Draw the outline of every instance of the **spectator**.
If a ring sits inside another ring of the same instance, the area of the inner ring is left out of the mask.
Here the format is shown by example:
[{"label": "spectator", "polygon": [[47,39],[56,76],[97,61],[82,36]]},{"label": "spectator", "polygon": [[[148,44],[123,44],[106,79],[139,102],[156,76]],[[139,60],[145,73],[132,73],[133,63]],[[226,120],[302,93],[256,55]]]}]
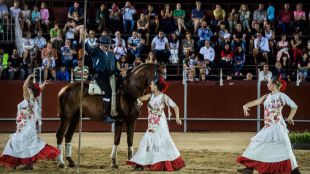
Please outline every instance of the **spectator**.
[{"label": "spectator", "polygon": [[185,11],[181,9],[181,3],[177,3],[176,6],[176,8],[173,12],[173,17],[178,28],[178,31],[176,33],[179,35],[182,31],[182,27],[185,31],[186,30],[188,29],[186,28],[184,20],[185,16]]},{"label": "spectator", "polygon": [[104,4],[101,4],[99,9],[97,11],[96,16],[96,20],[95,20],[98,27],[99,28],[97,28],[99,32],[103,30],[101,29],[106,29],[106,27],[108,24],[109,16],[109,12],[106,8]]},{"label": "spectator", "polygon": [[[69,20],[75,21],[75,23],[78,23],[82,21],[84,17],[83,11],[82,7],[81,9],[78,2],[74,2],[74,5],[69,8],[68,17]],[[76,13],[78,14],[75,17],[73,16],[75,12]]]},{"label": "spectator", "polygon": [[41,16],[39,10],[38,12],[38,7],[35,5],[33,8],[33,10],[31,14],[31,19],[32,23],[36,26],[34,27],[34,31],[36,34],[38,30],[41,30],[40,22]]},{"label": "spectator", "polygon": [[259,72],[259,80],[262,81],[268,82],[270,79],[271,81],[272,75],[271,71],[269,71],[269,66],[268,64],[264,64],[263,66],[263,70]]},{"label": "spectator", "polygon": [[52,43],[50,42],[48,42],[46,48],[43,48],[43,49],[41,53],[42,63],[42,67],[44,71],[44,79],[45,81],[48,77],[48,73],[50,72],[53,80],[56,79],[56,74],[55,70],[56,66],[56,61],[58,58],[57,54],[57,50],[52,47]]},{"label": "spectator", "polygon": [[143,63],[140,57],[136,57],[133,63],[133,68],[136,68],[138,66],[143,64]]},{"label": "spectator", "polygon": [[220,25],[220,23],[225,22],[226,15],[226,11],[224,9],[223,10],[219,4],[216,4],[214,11],[213,9],[214,21],[212,23],[213,27],[216,27]]},{"label": "spectator", "polygon": [[49,30],[49,22],[50,24],[49,19],[49,10],[48,10],[45,2],[42,2],[41,4],[40,17],[42,25],[45,25],[47,33]]},{"label": "spectator", "polygon": [[137,58],[138,57],[140,57],[141,52],[143,49],[143,45],[142,38],[140,38],[138,37],[138,33],[137,31],[133,31],[132,34],[132,36],[128,38],[128,42],[127,40],[128,45],[128,49],[131,53],[133,55]]},{"label": "spectator", "polygon": [[235,77],[236,76],[242,75],[241,71],[245,63],[245,52],[242,47],[241,45],[238,45],[237,49],[234,54],[233,62],[234,68]]},{"label": "spectator", "polygon": [[297,65],[298,60],[299,62],[300,57],[302,57],[302,48],[303,46],[301,38],[299,37],[299,33],[294,33],[294,37],[291,41],[291,45],[292,49],[291,47],[293,54],[293,58],[292,63],[295,68]]},{"label": "spectator", "polygon": [[199,53],[202,55],[203,55],[204,59],[206,60],[206,64],[212,67],[214,64],[215,53],[214,49],[210,46],[210,43],[207,39],[205,42],[205,46],[201,48]]},{"label": "spectator", "polygon": [[10,80],[14,80],[12,79],[16,78],[20,80],[23,80],[26,74],[26,72],[24,68],[22,67],[23,63],[21,57],[19,55],[17,50],[15,49],[14,48],[12,55],[8,60],[8,67],[9,65],[8,74],[8,79]]},{"label": "spectator", "polygon": [[116,31],[115,34],[115,38],[112,39],[112,40],[114,43],[113,48],[114,46],[114,48],[120,44],[123,46],[121,47],[126,47],[126,43],[124,39],[120,37],[122,36],[121,35],[120,31]]},{"label": "spectator", "polygon": [[202,79],[202,75],[208,75],[210,71],[211,70],[209,66],[207,66],[206,62],[201,54],[197,54],[195,58],[197,63],[197,68],[199,72],[199,79]]},{"label": "spectator", "polygon": [[31,27],[31,10],[28,9],[28,5],[25,3],[24,2],[23,10],[21,12],[20,19],[20,23],[21,31],[24,31],[25,26],[24,28],[24,26],[26,22],[27,30],[30,31]]},{"label": "spectator", "polygon": [[185,37],[182,41],[183,56],[184,54],[185,56],[188,51],[193,52],[194,52],[194,39],[193,39],[191,34],[190,32],[186,32],[186,36]]},{"label": "spectator", "polygon": [[166,34],[170,34],[170,33],[175,31],[174,23],[172,19],[172,11],[169,4],[165,4],[164,8],[163,9],[162,11],[161,9],[161,24],[160,24],[162,31]]},{"label": "spectator", "polygon": [[60,49],[63,44],[62,31],[59,27],[59,23],[57,22],[54,23],[54,29],[53,27],[50,31],[50,41],[52,42],[53,46],[56,50],[60,50]]},{"label": "spectator", "polygon": [[269,23],[265,25],[265,29],[264,34],[266,38],[267,38],[269,43],[269,47],[271,48],[271,53],[274,54],[275,54],[275,47],[274,49],[275,43],[275,32],[271,29],[271,25]]},{"label": "spectator", "polygon": [[249,12],[247,4],[241,4],[239,12],[239,19],[242,25],[244,32],[246,29],[249,33],[251,31],[250,24],[249,26],[250,16],[250,10]]},{"label": "spectator", "polygon": [[269,23],[273,26],[275,19],[275,9],[272,3],[269,3],[269,5],[267,9],[267,19]]},{"label": "spectator", "polygon": [[199,39],[198,44],[198,46],[199,48],[203,47],[206,40],[210,42],[212,37],[213,37],[213,34],[211,30],[208,26],[206,21],[202,21],[202,25],[200,29],[199,27],[198,34]]},{"label": "spectator", "polygon": [[95,37],[95,33],[96,34],[94,30],[90,30],[89,33],[89,37],[85,40],[85,44],[86,42],[90,47],[95,48],[93,47],[97,47],[98,43],[97,42],[97,38]]},{"label": "spectator", "polygon": [[257,33],[261,33],[262,31],[259,24],[258,23],[254,23],[254,26],[250,33],[250,37],[249,48],[249,53],[252,54],[253,50],[255,37]]},{"label": "spectator", "polygon": [[77,62],[77,61],[74,57],[75,54],[76,56],[76,51],[71,48],[71,44],[70,40],[66,39],[65,44],[61,49],[62,61],[62,65],[66,67],[67,68],[71,68],[76,66]]},{"label": "spectator", "polygon": [[200,81],[206,81],[206,75],[205,74],[201,74],[200,79]]},{"label": "spectator", "polygon": [[257,33],[256,35],[256,39],[254,41],[254,47],[253,54],[255,62],[256,66],[257,64],[257,60],[259,55],[261,55],[264,59],[266,64],[268,64],[268,53],[270,52],[268,40],[267,38],[262,36],[261,33]]},{"label": "spectator", "polygon": [[[136,14],[136,9],[132,6],[130,1],[126,1],[125,7],[122,8],[121,13],[123,16],[123,27],[125,35],[127,32],[127,30],[130,34],[133,31],[135,23],[135,21],[133,17],[134,14]],[[128,29],[129,26],[129,31]]]},{"label": "spectator", "polygon": [[126,56],[124,55],[120,58],[121,59],[117,61],[117,68],[120,72],[120,76],[123,78],[125,78],[127,75],[127,71],[129,68],[129,66],[126,60]]},{"label": "spectator", "polygon": [[285,2],[284,7],[279,13],[278,16],[278,20],[279,24],[278,25],[279,27],[282,31],[282,33],[287,33],[287,31],[289,32],[291,31],[288,31],[289,28],[293,18],[293,15],[291,11],[289,10],[290,6],[287,2],[286,4]]},{"label": "spectator", "polygon": [[176,34],[177,33],[171,33],[170,37],[169,46],[170,51],[170,55],[169,59],[172,64],[177,64],[179,61],[179,40]]},{"label": "spectator", "polygon": [[[118,42],[118,45],[115,47],[113,52],[114,52],[115,57],[117,61],[122,57],[127,55],[127,51],[126,47],[122,45],[122,42]],[[140,49],[139,47],[138,49]]]},{"label": "spectator", "polygon": [[280,62],[282,66],[283,69],[287,71],[285,72],[289,72],[292,66],[291,62],[288,55],[287,54],[283,54],[280,60]]},{"label": "spectator", "polygon": [[225,44],[224,48],[221,52],[221,68],[226,69],[226,71],[229,75],[231,73],[229,72],[232,66],[233,57],[234,55],[230,48],[230,45],[229,44]]},{"label": "spectator", "polygon": [[13,5],[10,9],[11,14],[13,19],[13,21],[16,16],[19,17],[21,12],[21,9],[19,7],[19,2],[18,1],[14,1]]},{"label": "spectator", "polygon": [[265,9],[264,11],[264,5],[260,3],[258,9],[254,11],[253,16],[253,21],[254,23],[263,24],[265,22],[267,22],[267,13]]},{"label": "spectator", "polygon": [[83,78],[83,80],[87,80],[88,79],[89,71],[88,66],[84,65],[84,69],[83,68],[83,64],[82,60],[78,60],[78,67],[77,65],[74,69],[74,80],[77,81],[81,81],[82,79],[82,73],[84,70]]},{"label": "spectator", "polygon": [[298,62],[298,66],[300,81],[304,81],[308,76],[308,72],[310,68],[310,62],[309,57],[307,53],[304,53],[302,59]]},{"label": "spectator", "polygon": [[[278,50],[277,55],[277,59],[275,60],[280,61],[281,58],[283,54],[287,54],[289,56],[289,43],[286,38],[286,34],[282,34],[281,36],[281,40],[277,43],[277,48]],[[291,57],[287,57],[289,58]]]},{"label": "spectator", "polygon": [[202,23],[205,19],[205,15],[203,10],[201,8],[201,1],[196,1],[196,8],[192,10],[191,14],[191,18],[193,22],[194,26],[194,33],[196,33],[198,29],[198,27],[202,25]]},{"label": "spectator", "polygon": [[146,17],[144,13],[141,13],[140,15],[140,19],[137,20],[137,25],[138,33],[140,33],[144,36],[146,37],[146,45],[149,45],[149,21]]},{"label": "spectator", "polygon": [[288,76],[286,71],[283,68],[280,62],[276,62],[275,67],[275,69],[272,73],[272,77],[281,77],[283,80],[290,81],[289,76]]},{"label": "spectator", "polygon": [[246,39],[247,35],[246,33],[242,31],[242,26],[239,22],[236,26],[236,28],[234,32],[233,31],[232,43],[231,41],[232,46],[232,50],[234,50],[239,46],[241,46],[244,53],[245,51],[246,53]]},{"label": "spectator", "polygon": [[24,38],[22,39],[23,49],[23,58],[25,58],[29,56],[30,52],[35,51],[33,50],[35,45],[34,46],[34,41],[31,37],[31,33],[29,32],[26,33],[26,38]]},{"label": "spectator", "polygon": [[109,9],[109,14],[110,12],[109,16],[111,29],[112,32],[118,31],[121,29],[119,28],[120,22],[120,14],[121,12],[117,4],[115,3],[113,3],[111,9]]},{"label": "spectator", "polygon": [[111,38],[107,31],[105,29],[104,32],[103,30],[99,39],[99,42],[108,41],[108,39],[110,43],[111,42]]},{"label": "spectator", "polygon": [[157,64],[157,60],[155,56],[155,53],[151,51],[148,53],[147,59],[146,57],[145,63],[152,63]]},{"label": "spectator", "polygon": [[226,39],[228,35],[229,36],[228,38],[230,39],[230,35],[228,31],[225,27],[225,23],[223,22],[219,24],[220,28],[220,30],[214,34],[218,37],[218,42],[217,44],[223,48],[224,48],[225,40],[224,36],[226,36]]},{"label": "spectator", "polygon": [[167,63],[169,58],[170,54],[168,50],[169,50],[169,44],[168,40],[164,35],[163,31],[160,30],[158,34],[158,36],[154,37],[152,41],[151,48],[152,50],[155,54],[159,63]]},{"label": "spectator", "polygon": [[232,34],[232,33],[236,27],[238,20],[238,14],[235,8],[233,8],[229,14],[228,17],[229,28],[229,32]]},{"label": "spectator", "polygon": [[309,57],[310,55],[310,38],[307,43],[307,47],[306,47],[305,51],[308,55]]},{"label": "spectator", "polygon": [[69,81],[69,74],[67,70],[66,71],[66,67],[67,66],[63,65],[59,68],[61,69],[57,71],[57,80],[62,81]]},{"label": "spectator", "polygon": [[306,13],[305,12],[302,8],[303,7],[301,3],[298,3],[296,6],[296,10],[294,12],[294,19],[295,25],[294,23],[295,28],[295,32],[303,31],[304,29],[306,17]]},{"label": "spectator", "polygon": [[0,81],[2,77],[2,73],[5,69],[6,71],[8,66],[8,61],[9,57],[8,53],[4,53],[3,49],[0,48]]},{"label": "spectator", "polygon": [[36,49],[36,51],[40,51],[45,47],[47,43],[45,38],[43,36],[42,38],[43,32],[40,30],[37,35],[34,39],[34,45]]},{"label": "spectator", "polygon": [[159,27],[159,19],[157,14],[155,13],[154,8],[153,6],[149,4],[147,8],[147,10],[145,14],[146,14],[146,17],[149,21],[149,25],[150,33],[155,34],[153,33],[158,33]]},{"label": "spectator", "polygon": [[76,48],[78,44],[78,43],[75,39],[75,35],[79,33],[80,32],[84,32],[82,31],[83,29],[83,25],[77,26],[76,27],[76,23],[73,21],[68,21],[64,27],[65,38],[66,40],[70,40],[73,45],[73,48],[76,49]]},{"label": "spectator", "polygon": [[246,79],[243,79],[247,81],[253,80],[253,74],[249,72],[248,74],[247,72]]},{"label": "spectator", "polygon": [[[4,20],[3,24],[4,22],[7,26],[7,30],[9,27],[9,17],[8,19],[9,13],[8,8],[6,4],[4,4],[4,0],[0,0],[0,20],[4,19]],[[2,29],[3,31],[3,28]]]}]

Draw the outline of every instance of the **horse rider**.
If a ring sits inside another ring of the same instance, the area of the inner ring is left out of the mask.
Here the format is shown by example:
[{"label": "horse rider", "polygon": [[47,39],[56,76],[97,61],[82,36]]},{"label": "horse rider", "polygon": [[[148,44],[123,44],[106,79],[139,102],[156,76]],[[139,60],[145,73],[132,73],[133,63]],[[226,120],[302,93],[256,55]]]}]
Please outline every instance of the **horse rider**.
[{"label": "horse rider", "polygon": [[[116,67],[116,60],[114,55],[110,48],[112,44],[110,37],[106,37],[101,38],[98,42],[100,46],[91,47],[87,42],[85,45],[86,50],[91,56],[93,60],[93,67],[97,74],[96,76],[96,80],[100,88],[104,91],[103,100],[103,112],[104,110],[103,121],[109,123],[114,122],[118,120],[116,106],[116,80],[115,75],[117,70]],[[111,103],[111,108],[109,107]]]}]

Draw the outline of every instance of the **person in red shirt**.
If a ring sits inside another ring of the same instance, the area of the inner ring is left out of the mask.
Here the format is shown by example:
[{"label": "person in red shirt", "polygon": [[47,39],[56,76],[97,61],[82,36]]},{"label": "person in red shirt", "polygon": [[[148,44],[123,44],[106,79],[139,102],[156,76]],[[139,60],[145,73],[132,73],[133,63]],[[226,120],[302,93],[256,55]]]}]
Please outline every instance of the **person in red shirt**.
[{"label": "person in red shirt", "polygon": [[221,51],[221,60],[220,64],[222,69],[223,67],[224,72],[228,72],[226,73],[230,74],[230,71],[232,67],[232,63],[233,57],[234,55],[232,50],[231,52],[230,46],[227,42],[224,47],[224,50]]},{"label": "person in red shirt", "polygon": [[291,22],[292,22],[293,17],[293,13],[292,12],[289,8],[290,8],[290,6],[287,2],[285,5],[284,3],[284,8],[279,12],[278,17],[279,24],[278,27],[283,31],[281,32],[286,33],[288,30],[289,32]]}]

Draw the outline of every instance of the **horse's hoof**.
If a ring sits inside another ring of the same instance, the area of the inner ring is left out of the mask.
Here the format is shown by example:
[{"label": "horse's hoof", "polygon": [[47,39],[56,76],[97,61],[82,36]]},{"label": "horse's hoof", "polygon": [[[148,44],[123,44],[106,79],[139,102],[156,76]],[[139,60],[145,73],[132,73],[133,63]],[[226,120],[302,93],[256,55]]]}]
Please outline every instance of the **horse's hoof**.
[{"label": "horse's hoof", "polygon": [[112,164],[111,167],[113,169],[119,169],[119,166],[116,164]]},{"label": "horse's hoof", "polygon": [[66,157],[67,161],[69,162],[68,167],[72,168],[76,166],[74,161],[73,161],[71,157]]},{"label": "horse's hoof", "polygon": [[64,163],[60,163],[56,166],[59,168],[66,168],[65,164]]}]

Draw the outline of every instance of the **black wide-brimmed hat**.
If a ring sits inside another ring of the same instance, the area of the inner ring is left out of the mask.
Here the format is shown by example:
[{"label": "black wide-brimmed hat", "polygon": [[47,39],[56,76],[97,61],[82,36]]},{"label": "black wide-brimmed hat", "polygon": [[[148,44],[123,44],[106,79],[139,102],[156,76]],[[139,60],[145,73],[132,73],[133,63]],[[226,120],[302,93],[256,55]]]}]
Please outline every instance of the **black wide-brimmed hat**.
[{"label": "black wide-brimmed hat", "polygon": [[100,45],[109,46],[113,45],[111,38],[108,36],[103,36],[101,37],[97,40],[98,45],[99,44]]}]

